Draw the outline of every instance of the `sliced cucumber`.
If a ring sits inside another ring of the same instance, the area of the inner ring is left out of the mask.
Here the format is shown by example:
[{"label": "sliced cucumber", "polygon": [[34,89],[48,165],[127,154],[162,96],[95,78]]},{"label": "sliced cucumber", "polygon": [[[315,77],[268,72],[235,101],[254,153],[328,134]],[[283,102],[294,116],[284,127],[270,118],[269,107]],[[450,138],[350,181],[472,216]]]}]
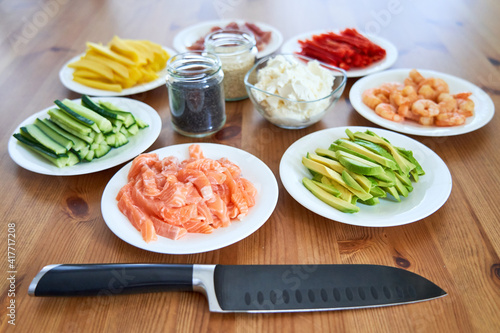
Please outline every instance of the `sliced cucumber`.
[{"label": "sliced cucumber", "polygon": [[[64,112],[60,109],[55,108],[49,110],[48,113],[52,120],[58,124],[64,124],[66,130],[69,127],[69,131],[79,137],[81,137],[80,135],[88,136],[92,133],[92,128],[88,127],[77,121]],[[78,135],[74,133],[80,134]]]},{"label": "sliced cucumber", "polygon": [[112,103],[108,102],[99,101],[99,105],[104,109],[109,112],[113,113],[117,115],[117,119],[123,121],[125,127],[129,127],[136,122],[135,118],[132,113],[125,111],[119,109],[115,106]]},{"label": "sliced cucumber", "polygon": [[69,107],[65,104],[59,100],[55,100],[54,103],[62,110],[66,112],[79,121],[88,125],[90,125],[89,126],[94,124],[94,121],[83,116],[74,111]]},{"label": "sliced cucumber", "polygon": [[91,120],[96,124],[100,131],[104,133],[109,133],[112,129],[112,125],[110,121],[106,118],[91,109],[67,99],[63,99],[62,103],[69,108],[74,112],[81,116]]},{"label": "sliced cucumber", "polygon": [[67,154],[61,154],[59,155],[49,150],[40,144],[32,141],[28,139],[19,133],[15,133],[13,136],[24,146],[40,155],[51,162],[55,165],[60,168],[66,166],[69,158]]},{"label": "sliced cucumber", "polygon": [[45,118],[41,121],[50,128],[61,135],[72,141],[73,143],[72,149],[76,151],[78,151],[87,146],[87,142],[86,142],[78,137],[65,130],[49,119]]},{"label": "sliced cucumber", "polygon": [[37,141],[42,145],[48,149],[59,155],[67,152],[66,148],[55,141],[38,127],[34,124],[29,124],[23,127],[23,131],[28,133]]},{"label": "sliced cucumber", "polygon": [[69,150],[73,147],[74,143],[73,141],[67,138],[54,130],[48,126],[41,120],[37,118],[34,123],[40,129],[53,140],[62,146],[67,150]]},{"label": "sliced cucumber", "polygon": [[86,95],[82,95],[81,102],[82,100],[82,105],[83,105],[92,110],[96,112],[102,116],[107,118],[111,120],[112,119],[118,119],[118,115],[114,113],[108,111],[99,106],[99,105],[92,100]]}]

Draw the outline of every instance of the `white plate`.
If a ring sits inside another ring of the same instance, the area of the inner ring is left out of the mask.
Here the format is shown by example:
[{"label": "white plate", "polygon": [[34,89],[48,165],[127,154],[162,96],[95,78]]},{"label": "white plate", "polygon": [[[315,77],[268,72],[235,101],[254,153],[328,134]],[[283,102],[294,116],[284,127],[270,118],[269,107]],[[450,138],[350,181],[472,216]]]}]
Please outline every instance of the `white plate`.
[{"label": "white plate", "polygon": [[[68,89],[81,94],[85,94],[91,96],[125,96],[145,92],[156,88],[166,84],[165,77],[167,73],[167,67],[158,72],[159,77],[155,80],[124,89],[120,92],[98,89],[89,87],[74,81],[73,76],[74,69],[69,67],[68,64],[76,61],[85,54],[83,53],[71,59],[63,65],[59,73],[59,77],[62,84]],[[165,47],[162,48],[167,51],[170,57],[176,54],[175,50]]]},{"label": "white plate", "polygon": [[[127,178],[132,162],[129,163],[116,173],[109,182],[104,190],[101,205],[102,214],[106,223],[113,233],[127,243],[142,249],[154,252],[169,254],[185,254],[200,253],[215,250],[235,243],[250,235],[260,228],[268,219],[276,206],[278,197],[278,188],[276,179],[270,169],[258,158],[242,150],[230,146],[206,143],[198,143],[207,158],[216,159],[226,157],[241,168],[243,177],[252,182],[258,192],[255,205],[249,211],[248,215],[241,221],[232,222],[230,226],[214,230],[212,234],[205,234],[189,233],[177,240],[173,240],[159,236],[157,241],[146,243],[139,232],[134,228],[130,222],[118,209],[116,197],[119,191],[127,182]],[[168,156],[176,156],[181,161],[189,157],[188,148],[191,144],[182,144],[162,148],[154,151],[161,159]]]},{"label": "white plate", "polygon": [[[422,144],[408,137],[390,131],[372,128],[349,126],[328,129],[316,132],[301,138],[289,147],[282,157],[280,164],[280,178],[285,188],[292,197],[302,205],[313,212],[326,218],[348,224],[369,227],[388,227],[402,225],[420,220],[435,212],[445,203],[451,193],[452,179],[448,168],[438,155]],[[368,129],[389,140],[394,145],[412,150],[415,157],[420,163],[426,174],[420,177],[418,182],[413,184],[415,189],[405,198],[401,196],[401,202],[393,201],[382,197],[379,204],[372,206],[357,204],[360,208],[359,212],[351,214],[341,212],[321,201],[305,188],[301,182],[303,177],[311,178],[310,172],[301,164],[302,157],[308,152],[313,152],[317,147],[328,148],[337,138],[346,137],[345,130],[347,128],[354,132]]]},{"label": "white plate", "polygon": [[[188,51],[187,47],[192,45],[201,37],[207,35],[212,27],[217,26],[224,27],[231,22],[235,22],[240,25],[245,23],[247,21],[241,20],[231,20],[219,20],[203,22],[189,27],[179,32],[175,37],[173,43],[174,48],[180,53]],[[263,50],[258,52],[257,58],[261,58],[271,54],[279,49],[283,41],[283,36],[277,29],[267,24],[259,22],[252,22],[264,31],[272,31],[272,36],[270,41]]]},{"label": "white plate", "polygon": [[[395,45],[383,38],[378,36],[366,33],[361,33],[371,41],[386,50],[386,57],[383,59],[363,69],[351,69],[346,71],[348,77],[360,77],[384,70],[392,66],[398,58],[398,51]],[[301,47],[298,41],[301,40],[305,40],[310,38],[314,35],[322,34],[329,31],[322,30],[320,31],[315,31],[301,34],[290,39],[284,43],[281,49],[281,53],[293,53],[301,51]]]},{"label": "white plate", "polygon": [[[82,162],[70,167],[58,168],[49,161],[40,156],[36,153],[20,145],[17,140],[11,136],[8,145],[8,150],[11,157],[19,166],[36,173],[57,176],[66,176],[87,174],[107,169],[128,161],[144,151],[153,144],[158,137],[162,126],[161,119],[156,111],[146,104],[132,99],[117,97],[102,97],[97,100],[107,101],[127,111],[129,111],[149,125],[149,126],[139,131],[137,135],[129,138],[129,143],[121,147],[112,149],[104,156],[91,162]],[[14,133],[18,133],[21,127],[34,122],[36,118],[48,118],[47,110],[56,107],[54,105],[36,113],[25,120],[17,127]],[[73,101],[80,103],[80,98]]]},{"label": "white plate", "polygon": [[463,134],[479,129],[488,123],[492,118],[494,114],[494,104],[490,97],[481,89],[477,86],[465,80],[446,74],[429,70],[417,70],[425,77],[435,77],[443,79],[448,83],[451,93],[468,92],[472,92],[471,98],[475,104],[475,115],[466,119],[465,125],[450,127],[424,126],[412,121],[394,122],[383,118],[379,116],[371,109],[362,102],[362,93],[367,89],[376,87],[386,82],[399,82],[403,83],[404,79],[408,76],[410,69],[394,69],[371,75],[358,80],[351,88],[349,95],[350,101],[352,105],[358,113],[368,120],[385,128],[404,133],[423,136],[449,136]]}]

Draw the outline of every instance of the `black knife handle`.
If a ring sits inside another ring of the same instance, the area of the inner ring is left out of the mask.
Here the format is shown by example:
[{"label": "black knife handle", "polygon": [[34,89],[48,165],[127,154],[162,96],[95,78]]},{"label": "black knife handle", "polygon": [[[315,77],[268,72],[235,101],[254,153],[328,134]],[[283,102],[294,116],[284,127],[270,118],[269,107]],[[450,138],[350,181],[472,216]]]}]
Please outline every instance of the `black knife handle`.
[{"label": "black knife handle", "polygon": [[44,267],[33,280],[29,287],[29,294],[33,296],[95,296],[151,292],[172,291],[193,291],[193,265],[149,264],[82,264],[76,265],[64,264],[62,265],[52,265]]}]

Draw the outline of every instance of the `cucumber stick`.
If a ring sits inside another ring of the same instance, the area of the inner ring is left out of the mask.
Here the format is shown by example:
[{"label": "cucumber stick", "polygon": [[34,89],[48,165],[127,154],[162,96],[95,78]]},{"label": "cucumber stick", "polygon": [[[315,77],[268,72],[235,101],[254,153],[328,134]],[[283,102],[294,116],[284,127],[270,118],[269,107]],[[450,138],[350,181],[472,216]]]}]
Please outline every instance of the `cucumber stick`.
[{"label": "cucumber stick", "polygon": [[[82,96],[82,104],[76,103],[67,99],[54,101],[57,107],[47,110],[48,118],[38,118],[31,124],[21,127],[14,136],[20,144],[42,156],[58,167],[70,166],[83,161],[89,161],[104,156],[113,148],[121,147],[129,142],[128,138],[137,134],[140,130],[149,126],[148,124],[135,118],[132,113],[121,110],[111,103],[100,101],[98,105],[87,96]],[[100,103],[105,103],[102,107]]]},{"label": "cucumber stick", "polygon": [[66,99],[61,102],[69,108],[79,115],[88,119],[89,119],[95,123],[101,132],[105,133],[109,133],[112,129],[112,125],[110,121],[96,112],[84,106],[72,101]]}]

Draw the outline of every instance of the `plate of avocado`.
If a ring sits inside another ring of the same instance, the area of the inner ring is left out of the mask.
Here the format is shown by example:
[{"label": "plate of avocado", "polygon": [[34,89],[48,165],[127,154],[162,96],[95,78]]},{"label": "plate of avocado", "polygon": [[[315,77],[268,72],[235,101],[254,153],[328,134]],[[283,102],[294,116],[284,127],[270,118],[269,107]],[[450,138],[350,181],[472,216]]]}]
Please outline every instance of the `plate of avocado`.
[{"label": "plate of avocado", "polygon": [[447,200],[451,192],[452,180],[448,167],[436,153],[421,143],[404,135],[390,131],[376,128],[351,126],[326,129],[308,135],[293,143],[284,153],[281,160],[279,170],[281,180],[286,190],[296,201],[309,210],[328,219],[348,224],[369,227],[386,227],[403,225],[421,220],[437,211]]}]

